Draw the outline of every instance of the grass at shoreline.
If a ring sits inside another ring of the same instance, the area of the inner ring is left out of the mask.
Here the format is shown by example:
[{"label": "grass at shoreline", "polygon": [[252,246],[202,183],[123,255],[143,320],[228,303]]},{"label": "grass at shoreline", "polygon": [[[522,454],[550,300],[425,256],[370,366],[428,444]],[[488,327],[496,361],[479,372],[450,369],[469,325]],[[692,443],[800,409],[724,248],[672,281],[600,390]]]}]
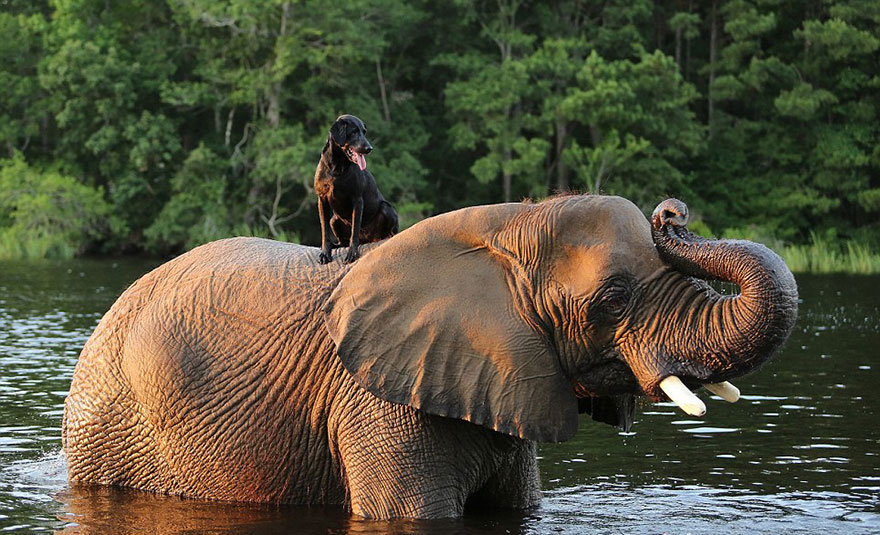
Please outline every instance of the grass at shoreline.
[{"label": "grass at shoreline", "polygon": [[[840,243],[814,234],[809,244],[780,246],[773,247],[785,261],[792,272],[800,274],[880,274],[880,253],[874,251],[867,245],[853,241]],[[25,239],[8,232],[4,233],[0,232],[0,260],[19,260],[44,258],[59,259],[70,259],[76,256],[77,248],[66,244],[54,237],[45,237]]]},{"label": "grass at shoreline", "polygon": [[0,260],[53,259],[70,259],[76,256],[77,248],[54,236],[33,236],[24,238],[11,231],[4,232],[0,229]]},{"label": "grass at shoreline", "polygon": [[813,235],[810,244],[802,245],[788,245],[778,251],[792,271],[796,273],[829,274],[839,273],[848,274],[880,274],[880,255],[865,244],[851,241],[839,246],[835,242]]}]

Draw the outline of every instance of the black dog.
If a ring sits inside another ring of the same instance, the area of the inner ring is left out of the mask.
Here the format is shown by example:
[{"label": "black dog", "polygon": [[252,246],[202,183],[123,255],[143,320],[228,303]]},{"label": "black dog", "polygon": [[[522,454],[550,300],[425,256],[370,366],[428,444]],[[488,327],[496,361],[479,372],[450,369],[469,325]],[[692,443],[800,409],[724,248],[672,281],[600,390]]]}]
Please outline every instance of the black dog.
[{"label": "black dog", "polygon": [[359,245],[387,238],[398,232],[398,216],[392,206],[380,193],[373,175],[366,170],[366,161],[364,156],[372,151],[372,147],[365,137],[366,127],[360,119],[351,115],[341,115],[332,125],[315,174],[315,190],[318,197],[318,207],[321,224],[322,242],[319,263],[326,264],[332,260],[332,246],[329,235],[332,230],[339,246],[349,242],[349,249],[344,262],[353,262],[360,256]]}]

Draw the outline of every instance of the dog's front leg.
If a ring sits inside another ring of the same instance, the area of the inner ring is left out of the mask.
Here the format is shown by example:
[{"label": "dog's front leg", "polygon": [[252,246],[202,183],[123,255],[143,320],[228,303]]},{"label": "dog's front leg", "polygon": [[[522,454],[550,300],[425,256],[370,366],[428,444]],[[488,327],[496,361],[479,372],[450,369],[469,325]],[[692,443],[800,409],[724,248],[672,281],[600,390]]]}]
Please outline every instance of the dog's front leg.
[{"label": "dog's front leg", "polygon": [[332,248],[329,236],[330,234],[330,214],[332,210],[328,200],[322,197],[319,197],[318,209],[319,213],[319,217],[321,224],[321,252],[319,256],[319,263],[326,264],[332,262]]},{"label": "dog's front leg", "polygon": [[359,257],[359,238],[361,226],[363,209],[363,198],[359,197],[355,202],[352,217],[352,228],[348,252],[345,259],[346,264],[356,261]]}]

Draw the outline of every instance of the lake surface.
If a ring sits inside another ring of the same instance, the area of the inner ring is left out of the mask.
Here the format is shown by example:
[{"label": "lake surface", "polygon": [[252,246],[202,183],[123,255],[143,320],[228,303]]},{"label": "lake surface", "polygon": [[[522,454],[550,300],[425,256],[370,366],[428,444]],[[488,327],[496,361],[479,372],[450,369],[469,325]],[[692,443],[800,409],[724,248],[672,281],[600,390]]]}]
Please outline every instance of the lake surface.
[{"label": "lake surface", "polygon": [[370,533],[675,533],[880,533],[880,300],[880,277],[797,276],[803,302],[796,330],[782,354],[758,372],[735,382],[745,395],[739,403],[728,404],[701,392],[709,411],[703,419],[691,418],[669,404],[641,404],[632,433],[620,434],[616,429],[584,419],[574,440],[539,448],[545,500],[538,509],[524,513],[469,514],[463,520],[370,522],[353,518],[336,508],[266,507],[204,502],[112,489],[68,490],[64,462],[60,452],[60,433],[64,399],[79,351],[99,319],[128,284],[158,263],[134,260],[79,260],[60,262],[0,262],[0,530],[15,533],[54,531],[65,534],[153,533],[157,534]]}]

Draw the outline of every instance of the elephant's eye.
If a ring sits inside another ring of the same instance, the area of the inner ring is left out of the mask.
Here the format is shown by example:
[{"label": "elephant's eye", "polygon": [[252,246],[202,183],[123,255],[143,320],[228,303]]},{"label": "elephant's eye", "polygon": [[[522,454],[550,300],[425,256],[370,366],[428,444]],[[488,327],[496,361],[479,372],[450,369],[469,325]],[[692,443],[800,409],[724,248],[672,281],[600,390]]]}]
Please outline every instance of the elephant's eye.
[{"label": "elephant's eye", "polygon": [[604,309],[609,313],[618,316],[623,313],[628,303],[629,293],[622,290],[609,291],[602,297],[601,302]]},{"label": "elephant's eye", "polygon": [[596,297],[591,308],[595,319],[603,319],[607,321],[615,321],[620,319],[625,312],[629,304],[631,297],[631,291],[628,285],[615,281],[604,288]]}]

